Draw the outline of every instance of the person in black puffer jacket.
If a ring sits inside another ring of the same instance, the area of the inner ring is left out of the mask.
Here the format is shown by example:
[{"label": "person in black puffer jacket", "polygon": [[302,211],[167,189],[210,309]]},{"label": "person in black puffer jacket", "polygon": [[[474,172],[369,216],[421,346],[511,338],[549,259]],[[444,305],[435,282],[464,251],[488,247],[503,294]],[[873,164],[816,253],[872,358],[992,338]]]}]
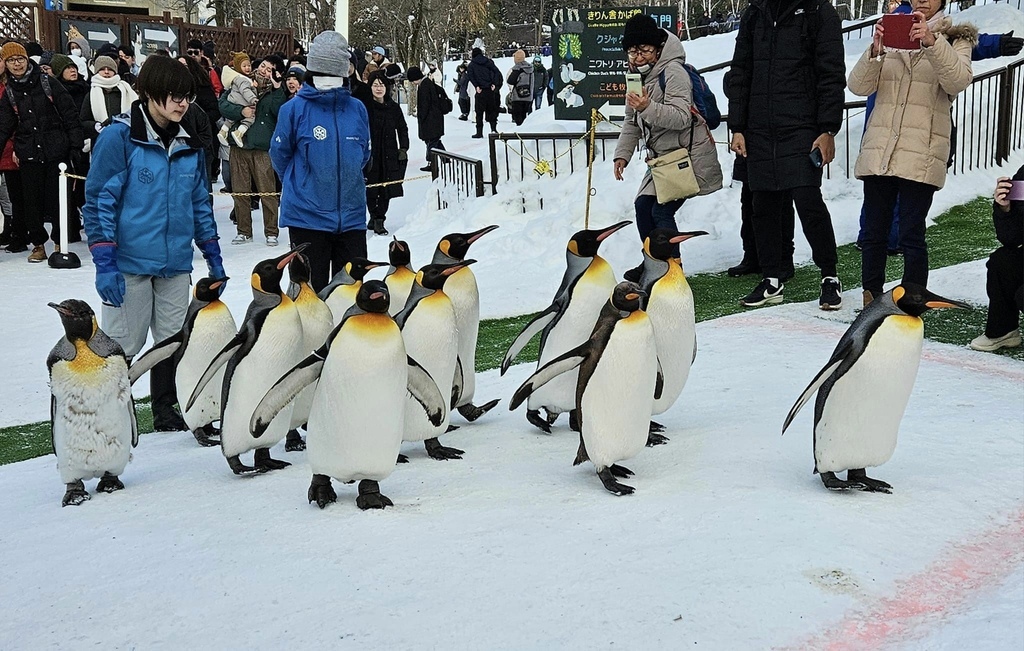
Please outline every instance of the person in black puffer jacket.
[{"label": "person in black puffer jacket", "polygon": [[7,64],[8,82],[4,97],[0,99],[0,149],[12,138],[21,173],[25,224],[28,238],[33,245],[28,261],[37,263],[46,261],[45,243],[49,238],[43,225],[46,217],[55,222],[59,213],[58,200],[59,163],[73,163],[79,160],[84,142],[80,122],[71,96],[57,80],[43,77],[39,67],[28,59],[24,46],[10,41],[0,48],[0,55]]},{"label": "person in black puffer jacket", "polygon": [[[195,104],[205,115],[211,132],[216,129],[217,124],[221,117],[218,99],[213,86],[209,72],[201,64],[191,57],[179,57],[179,61],[188,67],[189,71],[196,82],[196,97]],[[217,143],[212,137],[212,132],[209,141],[204,140],[204,148],[206,152],[208,178],[212,184],[220,165]],[[200,133],[201,138],[206,133]]]},{"label": "person in black puffer jacket", "polygon": [[[371,144],[371,158],[364,175],[367,185],[404,179],[408,161],[409,133],[403,110],[390,98],[391,82],[384,71],[378,69],[368,77],[368,87],[373,95],[367,100],[362,100],[367,109]],[[384,223],[391,198],[403,197],[403,187],[401,183],[380,187],[366,187],[368,211],[370,215],[369,228],[379,235],[388,235]]]},{"label": "person in black puffer jacket", "polygon": [[503,76],[491,59],[485,56],[480,48],[473,48],[472,53],[472,58],[467,70],[467,81],[472,88],[471,92],[474,96],[476,115],[476,131],[473,138],[483,138],[483,122],[485,117],[490,126],[492,132],[497,131],[497,119],[500,102],[499,97],[501,88],[504,82]]},{"label": "person in black puffer jacket", "polygon": [[822,278],[820,308],[831,310],[841,307],[841,286],[836,275],[836,244],[831,218],[820,191],[822,169],[810,161],[812,150],[820,150],[822,165],[830,163],[835,153],[834,137],[842,125],[845,82],[845,63],[840,18],[828,0],[752,0],[741,20],[726,94],[729,98],[729,128],[734,132],[732,150],[747,158],[748,180],[753,196],[755,237],[764,280],[742,303],[750,307],[782,301],[782,278],[792,262],[787,255],[790,246],[779,220],[791,195]]},{"label": "person in black puffer jacket", "polygon": [[[91,87],[90,82],[80,77],[76,66],[70,58],[56,52],[52,57],[50,63],[52,74],[61,83],[71,96],[78,114],[88,97]],[[85,203],[84,181],[80,179],[71,179],[70,184],[71,209],[68,215],[68,243],[81,242],[81,210]],[[88,153],[91,143],[87,142],[74,173],[78,176],[88,176],[89,158]],[[52,237],[55,242],[59,241],[60,236],[59,219],[52,227]],[[83,128],[83,137],[87,139],[87,134]]]}]

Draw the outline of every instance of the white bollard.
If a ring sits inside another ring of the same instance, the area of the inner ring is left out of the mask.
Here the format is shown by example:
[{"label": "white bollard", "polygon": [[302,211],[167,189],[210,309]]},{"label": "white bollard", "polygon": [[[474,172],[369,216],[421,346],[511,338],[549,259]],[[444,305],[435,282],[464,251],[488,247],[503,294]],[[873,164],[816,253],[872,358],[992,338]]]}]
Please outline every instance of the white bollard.
[{"label": "white bollard", "polygon": [[53,252],[48,259],[48,264],[51,268],[64,269],[72,269],[81,267],[81,262],[77,254],[69,251],[69,243],[68,216],[69,210],[68,177],[64,176],[69,166],[63,162],[58,165],[60,173],[58,191],[59,207],[60,243],[60,252]]}]

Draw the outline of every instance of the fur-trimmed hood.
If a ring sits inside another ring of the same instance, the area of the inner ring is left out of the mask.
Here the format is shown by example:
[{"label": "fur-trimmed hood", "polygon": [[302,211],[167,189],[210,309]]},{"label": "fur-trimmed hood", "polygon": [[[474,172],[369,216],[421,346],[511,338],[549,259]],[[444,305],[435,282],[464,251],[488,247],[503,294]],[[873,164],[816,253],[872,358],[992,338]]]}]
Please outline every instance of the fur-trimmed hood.
[{"label": "fur-trimmed hood", "polygon": [[943,34],[951,44],[955,40],[963,39],[967,41],[973,46],[977,45],[979,37],[979,32],[978,28],[970,23],[963,23],[954,25],[949,17],[945,17],[940,21],[938,30],[936,30],[936,34]]}]

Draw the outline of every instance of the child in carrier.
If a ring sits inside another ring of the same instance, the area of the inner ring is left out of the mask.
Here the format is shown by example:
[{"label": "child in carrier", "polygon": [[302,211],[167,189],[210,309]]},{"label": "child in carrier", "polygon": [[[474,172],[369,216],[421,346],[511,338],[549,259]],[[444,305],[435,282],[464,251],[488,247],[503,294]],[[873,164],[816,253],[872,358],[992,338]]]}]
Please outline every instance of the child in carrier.
[{"label": "child in carrier", "polygon": [[[250,76],[252,72],[251,60],[245,52],[235,52],[230,66],[237,74],[231,79],[227,101],[238,106],[255,108],[258,100],[257,87],[256,81]],[[241,119],[236,125],[233,121],[225,119],[223,124],[218,134],[219,141],[226,147],[230,144],[228,139],[229,135],[238,147],[243,147],[243,137],[254,122],[254,116]]]}]

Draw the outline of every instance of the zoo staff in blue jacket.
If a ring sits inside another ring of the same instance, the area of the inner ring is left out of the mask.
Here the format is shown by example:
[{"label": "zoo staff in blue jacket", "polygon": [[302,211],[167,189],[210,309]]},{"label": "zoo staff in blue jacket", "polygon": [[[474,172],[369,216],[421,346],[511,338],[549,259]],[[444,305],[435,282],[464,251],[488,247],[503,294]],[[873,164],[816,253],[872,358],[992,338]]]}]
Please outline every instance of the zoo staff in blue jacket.
[{"label": "zoo staff in blue jacket", "polygon": [[[83,220],[96,271],[96,288],[103,302],[101,317],[103,330],[122,346],[129,360],[141,350],[151,329],[155,341],[161,341],[180,330],[188,307],[193,256],[192,241],[202,251],[212,277],[223,279],[225,275],[207,183],[205,152],[197,134],[189,132],[181,121],[195,99],[195,83],[187,68],[169,57],[150,57],[142,67],[136,83],[140,100],[133,103],[129,113],[116,116],[97,138],[87,179]],[[165,361],[151,370],[151,388],[155,429],[166,432],[187,429],[179,414],[174,410],[175,396],[173,359]]]},{"label": "zoo staff in blue jacket", "polygon": [[304,252],[310,259],[312,288],[318,291],[353,258],[366,256],[366,192],[363,171],[370,159],[370,141],[367,111],[362,102],[352,97],[347,81],[353,69],[346,39],[335,31],[324,31],[312,41],[307,58],[307,75],[299,92],[281,107],[270,150],[271,159],[282,183],[280,225],[289,228],[290,245],[308,244]]}]

